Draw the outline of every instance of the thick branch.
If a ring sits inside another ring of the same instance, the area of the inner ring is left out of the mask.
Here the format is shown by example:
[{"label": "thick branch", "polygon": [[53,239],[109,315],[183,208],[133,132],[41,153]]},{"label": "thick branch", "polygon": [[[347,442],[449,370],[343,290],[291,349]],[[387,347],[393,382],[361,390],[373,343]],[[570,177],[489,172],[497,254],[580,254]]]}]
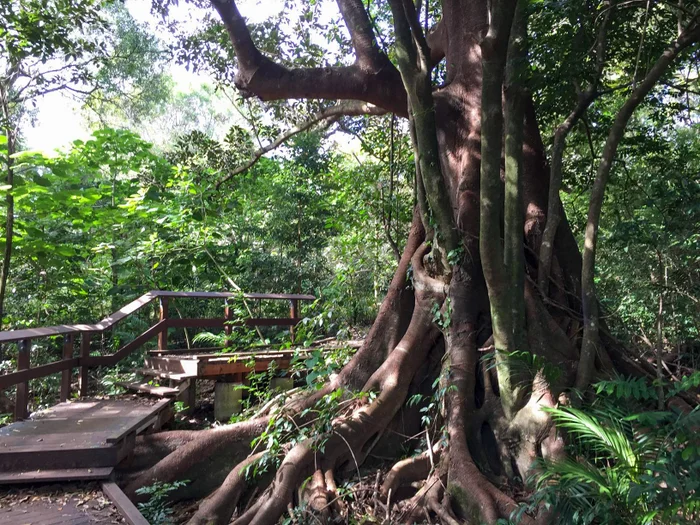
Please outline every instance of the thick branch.
[{"label": "thick branch", "polygon": [[319,127],[324,128],[329,126],[343,116],[376,115],[380,115],[387,112],[383,109],[368,103],[354,101],[337,105],[323,110],[315,114],[309,119],[285,132],[271,143],[256,150],[248,161],[231,171],[223,178],[217,182],[216,186],[217,190],[223,184],[232,178],[248,170],[255,164],[267,153],[279,147],[292,137],[311,128],[315,125],[320,123]]},{"label": "thick branch", "polygon": [[697,14],[676,41],[671,44],[657,60],[644,79],[633,92],[618,112],[607,139],[590,198],[584,245],[582,277],[582,301],[584,321],[584,330],[582,346],[575,388],[582,390],[588,386],[593,375],[595,358],[599,337],[599,314],[594,285],[596,245],[603,200],[607,182],[618,147],[623,137],[628,123],[633,113],[681,51],[700,40],[700,26]]},{"label": "thick branch", "polygon": [[502,99],[502,90],[508,43],[516,2],[510,1],[492,5],[491,20],[487,34],[481,43],[482,57],[481,153],[479,251],[481,256],[483,271],[488,290],[501,398],[505,412],[509,416],[515,402],[508,363],[508,353],[513,351],[512,323],[510,318],[509,297],[501,238],[500,218],[503,202],[503,193],[500,176],[503,128]]},{"label": "thick branch", "polygon": [[[244,95],[254,95],[265,101],[285,99],[344,99],[361,100],[375,104],[399,115],[406,115],[406,97],[398,71],[388,60],[383,61],[379,69],[366,67],[365,62],[343,67],[309,68],[288,68],[274,62],[259,51],[253,41],[245,22],[233,0],[210,0],[213,6],[219,14],[226,28],[238,59],[238,71],[234,82]],[[349,23],[359,40],[366,43],[367,35],[360,36],[362,24],[357,20]]]},{"label": "thick branch", "polygon": [[459,242],[457,238],[452,207],[440,164],[434,104],[430,77],[429,52],[422,30],[418,25],[415,10],[411,10],[412,3],[399,0],[391,0],[390,4],[394,21],[396,37],[396,52],[402,79],[408,95],[413,129],[414,149],[416,153],[418,170],[424,186],[426,200],[435,221],[438,235],[437,241],[447,253],[457,248]]},{"label": "thick branch", "polygon": [[447,45],[447,30],[444,21],[440,20],[437,25],[430,29],[426,37],[427,44],[430,50],[430,62],[432,66],[436,65],[444,58]]},{"label": "thick branch", "polygon": [[524,350],[526,346],[525,322],[524,284],[525,261],[523,235],[524,231],[523,184],[522,178],[523,166],[523,139],[525,90],[524,86],[527,67],[527,6],[520,0],[514,16],[507,56],[504,96],[505,100],[505,179],[504,220],[504,261],[510,292],[511,329],[513,334],[514,350]]},{"label": "thick branch", "polygon": [[377,44],[372,26],[372,23],[364,7],[361,0],[337,0],[338,6],[350,34],[352,43],[356,53],[358,65],[364,68],[369,68],[375,70],[380,69],[388,64],[388,58],[382,53]]}]

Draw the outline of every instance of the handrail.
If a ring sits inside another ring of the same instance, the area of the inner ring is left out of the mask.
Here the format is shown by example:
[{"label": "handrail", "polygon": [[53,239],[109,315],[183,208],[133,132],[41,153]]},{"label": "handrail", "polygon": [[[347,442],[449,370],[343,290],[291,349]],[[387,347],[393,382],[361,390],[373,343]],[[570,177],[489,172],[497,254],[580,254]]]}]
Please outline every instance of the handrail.
[{"label": "handrail", "polygon": [[[61,325],[54,326],[5,331],[0,332],[0,344],[38,338],[62,335],[70,333],[93,332],[103,332],[125,318],[139,310],[157,298],[178,298],[221,299],[240,297],[240,294],[229,292],[188,292],[150,291],[99,322],[91,325],[87,324]],[[292,301],[309,300],[315,300],[315,296],[302,294],[273,294],[252,293],[243,295],[245,299],[262,300],[288,300]]]},{"label": "handrail", "polygon": [[[288,300],[291,306],[289,318],[252,318],[233,324],[230,310],[227,303],[224,318],[208,318],[174,319],[168,317],[168,298],[225,299],[241,297],[241,293],[229,292],[179,292],[154,290],[146,293],[96,324],[79,324],[32,328],[0,332],[0,344],[20,341],[20,350],[18,356],[18,371],[0,375],[0,390],[17,385],[15,409],[15,419],[27,418],[28,381],[61,372],[62,376],[60,399],[65,402],[70,394],[72,369],[79,367],[80,396],[85,396],[87,391],[88,367],[112,366],[150,340],[157,336],[159,349],[166,350],[168,328],[205,327],[220,327],[230,333],[232,324],[255,326],[286,326],[293,327],[301,320],[298,315],[299,301],[314,301],[316,296],[305,294],[277,294],[251,293],[243,294],[243,298],[255,300]],[[160,299],[160,320],[132,341],[124,345],[113,354],[101,356],[90,356],[90,343],[92,335],[104,332],[122,320],[149,304],[156,299]],[[64,335],[63,359],[32,368],[29,361],[29,346],[32,339],[50,337]],[[81,334],[80,357],[73,357],[75,334]]]}]

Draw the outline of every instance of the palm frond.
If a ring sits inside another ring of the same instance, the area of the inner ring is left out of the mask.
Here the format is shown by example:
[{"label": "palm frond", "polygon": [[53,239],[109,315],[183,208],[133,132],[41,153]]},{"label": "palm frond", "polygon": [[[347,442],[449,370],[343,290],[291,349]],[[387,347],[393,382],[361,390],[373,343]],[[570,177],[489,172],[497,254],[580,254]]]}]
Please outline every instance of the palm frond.
[{"label": "palm frond", "polygon": [[551,413],[553,418],[559,427],[568,431],[581,441],[596,451],[606,451],[614,460],[622,462],[631,469],[635,469],[638,464],[638,458],[630,441],[623,431],[613,423],[604,424],[595,417],[577,409],[571,408],[547,408],[546,410]]}]

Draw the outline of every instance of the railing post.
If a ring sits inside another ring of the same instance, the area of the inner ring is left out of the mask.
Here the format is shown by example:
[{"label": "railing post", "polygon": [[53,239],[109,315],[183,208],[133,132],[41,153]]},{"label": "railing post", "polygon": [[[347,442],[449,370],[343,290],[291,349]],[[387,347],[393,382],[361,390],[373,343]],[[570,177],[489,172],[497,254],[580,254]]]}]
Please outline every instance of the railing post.
[{"label": "railing post", "polygon": [[[15,412],[15,421],[26,419],[28,416],[28,402],[29,382],[25,380],[25,382],[17,384],[16,389]],[[18,343],[19,351],[17,361],[17,367],[18,371],[27,370],[30,368],[30,349],[31,339],[25,339]]]},{"label": "railing post", "polygon": [[[62,370],[61,388],[60,391],[60,402],[66,402],[70,396],[72,373],[72,369]],[[69,333],[64,335],[64,340],[62,358],[64,360],[72,359],[73,355],[73,342],[74,344],[73,334]]]},{"label": "railing post", "polygon": [[[168,319],[168,297],[159,297],[160,309],[160,322]],[[166,326],[159,334],[158,337],[158,350],[162,351],[167,350],[167,346],[168,330]]]},{"label": "railing post", "polygon": [[88,393],[88,376],[89,368],[81,362],[82,360],[90,356],[92,332],[83,332],[81,337],[80,352],[81,364],[79,372],[79,389],[80,397],[86,397]]},{"label": "railing post", "polygon": [[[224,327],[224,332],[227,337],[224,346],[228,347],[232,346],[232,341],[228,339],[232,333],[232,328],[231,324],[226,324],[225,322]],[[228,299],[225,299],[225,306],[224,315],[226,321],[231,321],[232,315],[230,305]]]},{"label": "railing post", "polygon": [[[298,299],[291,299],[290,302],[290,317],[295,320],[298,316],[299,303]],[[293,344],[295,340],[294,326],[290,324],[290,330],[291,340]]]}]

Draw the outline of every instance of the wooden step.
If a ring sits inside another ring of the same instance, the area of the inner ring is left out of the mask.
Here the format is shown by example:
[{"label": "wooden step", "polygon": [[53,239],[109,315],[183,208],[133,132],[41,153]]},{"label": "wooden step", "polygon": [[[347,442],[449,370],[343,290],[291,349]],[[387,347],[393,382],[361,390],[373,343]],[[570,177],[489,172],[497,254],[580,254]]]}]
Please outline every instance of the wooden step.
[{"label": "wooden step", "polygon": [[43,469],[51,469],[64,470],[114,466],[119,462],[122,448],[113,444],[106,443],[106,436],[102,435],[100,443],[94,444],[89,441],[97,433],[74,433],[67,437],[66,443],[61,443],[57,437],[36,438],[36,447],[29,445],[12,445],[0,447],[0,472],[6,473],[17,472],[31,472]]},{"label": "wooden step", "polygon": [[30,471],[14,472],[0,472],[0,484],[42,483],[69,480],[73,481],[96,480],[108,479],[111,475],[113,471],[113,467],[96,467],[92,468],[58,469],[43,470],[39,469]]},{"label": "wooden step", "polygon": [[147,428],[158,424],[161,418],[169,414],[170,400],[165,399],[151,405],[136,401],[122,400],[103,400],[62,403],[36,415],[32,419],[16,422],[0,429],[0,472],[29,473],[48,470],[87,469],[116,466],[133,449],[136,435]]},{"label": "wooden step", "polygon": [[134,383],[121,383],[128,389],[135,392],[144,393],[161,397],[174,397],[181,393],[181,388],[171,387],[150,385],[147,383],[142,383],[136,382]]},{"label": "wooden step", "polygon": [[198,359],[190,357],[173,357],[159,357],[149,356],[145,358],[144,365],[144,369],[155,370],[161,372],[165,372],[173,374],[184,374],[188,377],[197,377],[198,373]]},{"label": "wooden step", "polygon": [[182,381],[190,378],[194,376],[187,373],[178,373],[162,370],[157,370],[149,368],[143,368],[135,370],[137,373],[142,375],[146,377],[155,377],[163,379],[167,379],[175,381]]}]

